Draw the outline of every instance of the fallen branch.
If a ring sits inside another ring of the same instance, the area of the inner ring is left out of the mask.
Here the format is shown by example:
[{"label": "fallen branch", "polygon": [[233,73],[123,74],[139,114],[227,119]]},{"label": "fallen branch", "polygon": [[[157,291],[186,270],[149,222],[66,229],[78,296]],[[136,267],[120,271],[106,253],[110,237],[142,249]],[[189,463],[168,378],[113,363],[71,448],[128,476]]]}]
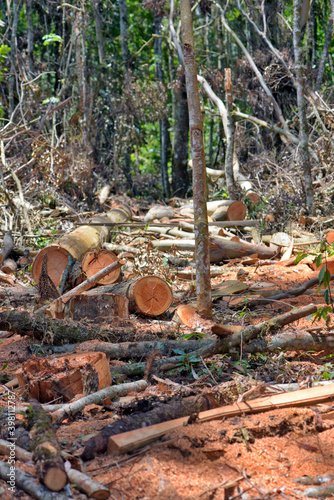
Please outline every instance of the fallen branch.
[{"label": "fallen branch", "polygon": [[[218,354],[228,353],[234,348],[240,346],[243,342],[247,342],[262,334],[268,333],[269,331],[276,330],[284,326],[316,312],[317,307],[312,304],[298,309],[294,309],[285,314],[275,317],[268,321],[263,322],[256,325],[251,325],[245,328],[241,331],[236,332],[230,335],[204,345],[200,349],[196,350],[191,353],[192,359],[199,358],[206,358]],[[151,371],[166,371],[177,368],[184,365],[184,357],[180,356],[177,356],[156,361],[153,366]],[[129,376],[140,376],[145,372],[146,363],[133,363],[134,364],[118,366],[114,369],[115,373],[122,374]],[[216,332],[212,326],[212,332],[221,335],[222,330],[219,324]],[[266,344],[259,344],[258,352],[266,348]],[[256,348],[253,348],[253,343],[249,345],[250,352],[255,352]],[[243,349],[247,351],[248,347],[247,344]]]},{"label": "fallen branch", "polygon": [[[274,301],[283,300],[299,296],[305,293],[309,289],[315,286],[315,285],[319,285],[319,281],[318,277],[307,281],[298,287],[294,289],[281,292],[271,296],[270,299],[262,298],[264,299],[249,300],[247,303],[247,307],[254,307],[259,305],[263,305],[270,302]],[[331,280],[334,280],[334,274],[331,275]]]},{"label": "fallen branch", "polygon": [[105,353],[110,359],[127,359],[140,358],[144,357],[152,351],[155,350],[159,350],[163,356],[170,355],[173,350],[178,349],[186,352],[190,352],[200,348],[209,341],[204,339],[204,342],[200,340],[166,340],[148,341],[136,342],[112,343],[102,342],[90,344],[89,342],[80,345],[76,352],[86,351],[87,350],[101,352]]},{"label": "fallen branch", "polygon": [[146,389],[148,383],[144,380],[138,380],[140,381],[115,386],[111,386],[89,395],[82,398],[72,403],[65,405],[60,409],[52,413],[53,420],[58,424],[67,418],[72,417],[83,410],[88,404],[103,404],[103,400],[106,398],[114,399],[114,398],[127,395],[130,392],[140,392]]}]

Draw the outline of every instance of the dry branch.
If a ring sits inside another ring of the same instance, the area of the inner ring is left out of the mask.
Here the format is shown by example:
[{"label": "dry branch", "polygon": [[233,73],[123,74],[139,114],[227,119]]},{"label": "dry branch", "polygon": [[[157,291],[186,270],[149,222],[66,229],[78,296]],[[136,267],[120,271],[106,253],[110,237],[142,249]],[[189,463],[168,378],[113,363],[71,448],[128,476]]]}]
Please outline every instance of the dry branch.
[{"label": "dry branch", "polygon": [[60,409],[52,413],[53,420],[58,424],[67,418],[72,417],[84,409],[88,404],[103,404],[103,399],[108,398],[113,399],[122,396],[126,396],[130,392],[140,392],[146,389],[148,383],[144,380],[140,380],[136,382],[123,384],[121,385],[108,387],[97,392],[84,397],[72,403],[65,405]]}]

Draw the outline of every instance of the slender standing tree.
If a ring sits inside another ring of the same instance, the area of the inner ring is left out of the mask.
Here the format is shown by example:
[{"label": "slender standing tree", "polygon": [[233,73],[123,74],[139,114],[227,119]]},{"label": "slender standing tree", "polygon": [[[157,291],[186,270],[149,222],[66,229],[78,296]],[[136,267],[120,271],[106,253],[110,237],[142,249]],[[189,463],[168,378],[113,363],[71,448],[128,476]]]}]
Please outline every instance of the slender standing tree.
[{"label": "slender standing tree", "polygon": [[303,166],[305,187],[307,208],[311,213],[314,197],[314,192],[312,180],[311,166],[309,150],[306,110],[306,101],[304,93],[305,78],[302,57],[302,23],[303,21],[302,0],[294,0],[293,4],[294,8],[293,21],[293,39],[295,66],[297,100],[299,119],[299,149],[301,162]]},{"label": "slender standing tree", "polygon": [[183,50],[189,113],[190,137],[193,166],[193,192],[194,214],[195,240],[196,277],[197,293],[197,309],[199,314],[203,317],[210,317],[212,313],[211,288],[210,281],[210,265],[207,208],[206,203],[207,197],[205,156],[203,138],[203,124],[197,80],[197,67],[196,63],[192,21],[192,12],[189,0],[181,0],[181,18],[183,38]]}]

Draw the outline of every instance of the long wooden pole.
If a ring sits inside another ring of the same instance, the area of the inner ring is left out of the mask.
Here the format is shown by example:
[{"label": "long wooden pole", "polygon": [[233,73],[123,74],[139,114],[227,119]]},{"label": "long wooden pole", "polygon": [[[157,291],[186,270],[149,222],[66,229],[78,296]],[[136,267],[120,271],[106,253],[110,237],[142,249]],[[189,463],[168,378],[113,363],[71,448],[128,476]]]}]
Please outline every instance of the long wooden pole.
[{"label": "long wooden pole", "polygon": [[209,318],[212,314],[212,309],[210,275],[209,238],[206,199],[207,201],[205,156],[203,138],[203,123],[200,104],[197,79],[197,71],[194,46],[191,6],[189,0],[181,0],[181,18],[183,38],[183,48],[189,115],[189,123],[193,169],[193,191],[194,213],[195,241],[196,278],[197,296],[197,308],[198,312],[202,317]]}]

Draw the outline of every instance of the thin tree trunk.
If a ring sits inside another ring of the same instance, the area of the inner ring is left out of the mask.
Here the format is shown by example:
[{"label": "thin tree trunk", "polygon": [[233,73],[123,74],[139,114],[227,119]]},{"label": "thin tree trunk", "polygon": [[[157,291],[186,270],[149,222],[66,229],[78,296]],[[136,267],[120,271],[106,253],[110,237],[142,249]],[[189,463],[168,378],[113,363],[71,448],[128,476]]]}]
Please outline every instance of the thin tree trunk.
[{"label": "thin tree trunk", "polygon": [[180,197],[185,195],[189,186],[189,180],[187,171],[189,132],[189,118],[187,96],[185,85],[185,79],[184,74],[179,77],[180,87],[179,91],[173,90],[175,102],[174,131],[174,146],[172,168],[172,184],[173,194]]},{"label": "thin tree trunk", "polygon": [[13,0],[13,19],[11,33],[11,50],[10,55],[11,65],[11,69],[9,81],[9,112],[11,116],[15,108],[15,97],[16,75],[17,77],[16,68],[17,44],[17,32],[19,19],[20,15],[21,5],[21,1]]},{"label": "thin tree trunk", "polygon": [[322,83],[326,62],[328,56],[329,48],[331,43],[333,30],[334,16],[334,0],[332,0],[331,5],[331,13],[328,22],[327,30],[326,32],[324,45],[321,58],[319,65],[316,82],[315,86],[315,90],[318,91]]},{"label": "thin tree trunk", "polygon": [[237,199],[236,194],[236,187],[233,174],[234,141],[235,123],[234,116],[232,115],[233,107],[233,96],[232,91],[231,72],[231,68],[225,68],[225,83],[226,101],[227,123],[227,136],[226,134],[227,144],[225,162],[225,169],[226,185],[227,191],[231,200]]},{"label": "thin tree trunk", "polygon": [[183,37],[183,47],[188,101],[190,132],[193,167],[193,184],[194,216],[195,236],[196,246],[195,250],[196,270],[197,296],[197,309],[199,314],[203,317],[210,317],[212,313],[210,274],[209,240],[208,229],[208,225],[206,201],[207,196],[206,183],[205,156],[203,138],[203,123],[201,111],[197,79],[197,72],[193,34],[191,5],[189,0],[181,0],[181,17]]},{"label": "thin tree trunk", "polygon": [[103,64],[105,59],[105,50],[103,34],[103,23],[99,9],[99,1],[97,0],[92,0],[92,4],[94,13],[95,26],[96,38],[98,47],[99,59],[100,64]]},{"label": "thin tree trunk", "polygon": [[33,56],[33,31],[32,10],[32,0],[27,0],[26,8],[27,26],[27,31],[28,53],[28,59],[29,69],[30,75],[32,75],[34,71]]},{"label": "thin tree trunk", "polygon": [[[128,29],[127,6],[127,0],[119,0],[120,18],[121,47],[124,72],[124,85],[127,85],[127,75],[129,70],[129,66],[130,54],[128,44]],[[123,172],[129,184],[135,195],[136,195],[131,176],[131,146],[126,143],[124,147],[123,160]]]},{"label": "thin tree trunk", "polygon": [[[163,191],[163,195],[168,198],[170,195],[170,189],[168,177],[168,127],[167,118],[163,117],[160,121],[160,156],[161,172],[161,176]],[[154,45],[154,50],[157,57],[156,68],[156,78],[163,84],[162,50],[162,38],[156,37]],[[162,17],[156,13],[154,15],[154,30],[156,35],[161,35],[161,25]]]},{"label": "thin tree trunk", "polygon": [[304,91],[305,78],[302,63],[302,46],[301,23],[301,0],[294,0],[293,4],[294,8],[293,23],[293,38],[295,65],[297,98],[300,131],[299,134],[299,150],[301,162],[303,166],[307,207],[310,213],[311,212],[314,198],[314,193],[312,179],[311,166],[309,150],[307,124],[306,109],[306,101]]}]

